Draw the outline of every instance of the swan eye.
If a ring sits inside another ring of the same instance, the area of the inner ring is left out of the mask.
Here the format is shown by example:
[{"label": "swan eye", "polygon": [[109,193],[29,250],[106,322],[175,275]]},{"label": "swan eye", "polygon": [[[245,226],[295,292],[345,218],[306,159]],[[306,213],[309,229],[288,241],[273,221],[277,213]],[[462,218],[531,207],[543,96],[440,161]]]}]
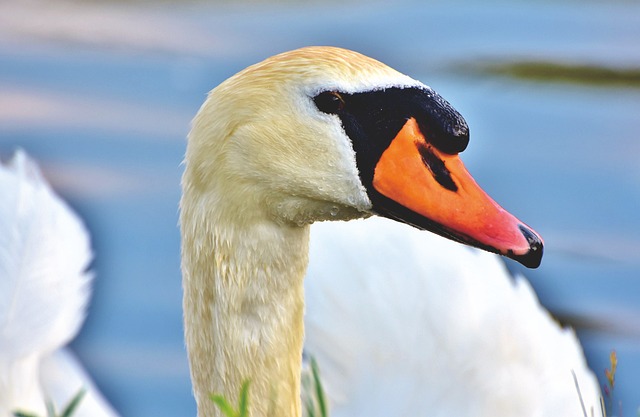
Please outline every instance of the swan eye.
[{"label": "swan eye", "polygon": [[319,94],[313,99],[316,105],[319,110],[325,113],[332,114],[336,114],[344,109],[345,105],[345,102],[343,98],[339,93],[332,91],[327,91]]}]

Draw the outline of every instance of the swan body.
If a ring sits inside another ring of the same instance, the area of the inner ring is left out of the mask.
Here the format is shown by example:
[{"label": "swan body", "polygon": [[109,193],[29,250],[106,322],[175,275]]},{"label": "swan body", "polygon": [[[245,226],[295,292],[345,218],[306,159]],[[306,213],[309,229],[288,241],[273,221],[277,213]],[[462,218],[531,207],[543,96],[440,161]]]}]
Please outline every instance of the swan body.
[{"label": "swan body", "polygon": [[45,401],[51,401],[59,411],[83,388],[87,391],[74,417],[113,417],[118,416],[103,399],[72,353],[63,347],[76,335],[84,320],[92,275],[87,269],[92,257],[88,234],[82,222],[52,190],[42,177],[35,163],[23,151],[18,151],[7,165],[0,164],[0,188],[2,194],[0,208],[0,417],[12,417],[15,410],[46,415]]},{"label": "swan body", "polygon": [[596,378],[587,367],[581,347],[573,331],[561,328],[540,304],[527,280],[523,276],[512,277],[498,256],[470,248],[386,219],[375,217],[362,221],[328,222],[312,225],[309,268],[306,279],[305,352],[317,360],[333,417],[368,416],[488,417],[583,416],[582,404],[588,416],[601,416],[600,391]]},{"label": "swan body", "polygon": [[310,223],[326,220],[348,220],[377,214],[393,218],[465,243],[509,256],[535,268],[542,258],[542,239],[532,230],[500,207],[477,186],[457,157],[469,140],[467,123],[452,106],[430,88],[370,58],[351,51],[327,47],[310,47],[277,55],[240,72],[213,89],[193,121],[186,152],[180,217],[182,241],[183,301],[186,342],[199,417],[221,416],[208,396],[216,392],[235,402],[243,381],[251,380],[251,416],[300,417],[300,384],[304,299],[303,281],[307,267]]}]

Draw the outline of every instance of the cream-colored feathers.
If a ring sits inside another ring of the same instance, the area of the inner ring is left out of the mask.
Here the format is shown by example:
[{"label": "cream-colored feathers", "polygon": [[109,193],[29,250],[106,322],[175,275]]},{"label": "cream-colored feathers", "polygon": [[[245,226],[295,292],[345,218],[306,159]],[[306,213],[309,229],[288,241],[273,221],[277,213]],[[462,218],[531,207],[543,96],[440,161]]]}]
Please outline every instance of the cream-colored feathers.
[{"label": "cream-colored feathers", "polygon": [[322,90],[361,91],[420,84],[376,61],[356,53],[335,48],[304,48],[276,56],[246,69],[221,84],[212,91],[193,122],[186,154],[181,207],[185,332],[195,392],[201,417],[219,415],[208,397],[211,392],[221,392],[234,399],[243,380],[250,379],[252,383],[252,416],[266,416],[270,408],[279,416],[300,416],[299,380],[303,333],[303,279],[307,263],[309,224],[319,220],[367,217],[371,204],[359,179],[353,149],[337,118],[318,112],[311,98]]},{"label": "cream-colored feathers", "polygon": [[358,177],[353,150],[336,117],[320,113],[313,104],[312,97],[321,90],[364,91],[394,86],[420,85],[419,83],[372,59],[353,52],[335,48],[306,48],[276,56],[246,69],[225,81],[212,91],[194,121],[186,157],[189,167],[185,174],[184,185],[224,195],[226,201],[217,201],[216,210],[226,205],[241,218],[256,216],[256,212],[241,209],[252,203],[268,210],[273,219],[301,224],[335,217],[351,218],[370,208],[370,204]]}]

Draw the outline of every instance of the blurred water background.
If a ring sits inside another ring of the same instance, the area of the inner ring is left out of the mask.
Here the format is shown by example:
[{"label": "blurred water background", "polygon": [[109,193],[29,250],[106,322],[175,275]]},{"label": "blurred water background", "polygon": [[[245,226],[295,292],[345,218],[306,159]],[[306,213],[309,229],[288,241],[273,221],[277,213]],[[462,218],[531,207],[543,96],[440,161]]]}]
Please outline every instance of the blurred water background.
[{"label": "blurred water background", "polygon": [[[37,158],[55,187],[83,216],[92,232],[97,276],[87,323],[73,345],[108,399],[125,416],[171,417],[195,415],[182,334],[177,210],[182,157],[190,121],[210,89],[235,72],[272,54],[306,45],[334,45],[354,49],[378,59],[434,87],[464,115],[471,127],[471,143],[463,157],[476,179],[498,201],[545,236],[546,252],[542,268],[526,272],[545,305],[562,319],[576,325],[591,366],[602,382],[612,348],[617,351],[619,363],[614,399],[622,404],[625,416],[636,416],[640,393],[640,86],[632,71],[640,66],[640,3],[632,1],[406,1],[392,3],[355,1],[302,2],[271,2],[20,1],[0,1],[0,153],[5,157],[20,146]],[[504,75],[510,71],[484,71],[486,65],[542,61],[553,68],[557,63],[630,70],[620,83],[580,78],[579,70],[559,78]]]}]

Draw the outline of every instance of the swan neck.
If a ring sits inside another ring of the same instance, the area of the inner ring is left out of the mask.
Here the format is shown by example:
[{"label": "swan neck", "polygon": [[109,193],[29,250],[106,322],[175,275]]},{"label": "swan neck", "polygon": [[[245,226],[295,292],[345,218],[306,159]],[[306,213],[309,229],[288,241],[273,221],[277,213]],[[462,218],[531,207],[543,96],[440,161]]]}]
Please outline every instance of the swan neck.
[{"label": "swan neck", "polygon": [[222,415],[210,399],[211,394],[222,394],[235,405],[243,381],[250,381],[249,398],[251,417],[265,417],[269,416],[300,417],[300,368],[303,338],[303,282],[308,256],[309,228],[284,225],[265,219],[239,224],[230,218],[220,219],[221,210],[207,214],[195,213],[192,206],[183,202],[182,214],[184,311],[185,317],[185,336],[199,417],[218,417]]}]

